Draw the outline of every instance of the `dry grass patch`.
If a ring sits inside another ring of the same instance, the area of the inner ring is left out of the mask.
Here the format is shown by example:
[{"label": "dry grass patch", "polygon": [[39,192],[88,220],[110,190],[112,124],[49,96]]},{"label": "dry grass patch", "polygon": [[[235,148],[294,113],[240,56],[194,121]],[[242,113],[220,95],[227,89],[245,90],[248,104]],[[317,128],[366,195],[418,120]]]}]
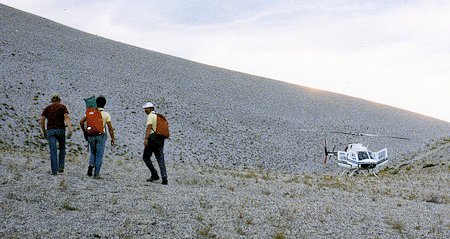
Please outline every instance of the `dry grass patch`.
[{"label": "dry grass patch", "polygon": [[205,225],[201,228],[196,230],[197,236],[197,238],[217,238],[217,235],[212,232],[212,230],[213,224],[207,224],[209,225]]},{"label": "dry grass patch", "polygon": [[71,205],[70,204],[70,203],[66,201],[65,203],[64,201],[62,208],[69,211],[75,211],[79,209]]},{"label": "dry grass patch", "polygon": [[286,183],[300,183],[301,181],[301,177],[298,175],[296,175],[284,181]]},{"label": "dry grass patch", "polygon": [[325,187],[329,188],[333,188],[343,190],[348,190],[349,186],[349,185],[343,183],[339,177],[335,176],[328,175],[324,175],[320,180],[320,181],[318,184],[319,188]]},{"label": "dry grass patch", "polygon": [[403,234],[403,230],[404,232],[405,227],[404,223],[398,220],[396,220],[392,218],[386,220],[386,223],[391,226],[391,228],[397,231],[401,234]]}]

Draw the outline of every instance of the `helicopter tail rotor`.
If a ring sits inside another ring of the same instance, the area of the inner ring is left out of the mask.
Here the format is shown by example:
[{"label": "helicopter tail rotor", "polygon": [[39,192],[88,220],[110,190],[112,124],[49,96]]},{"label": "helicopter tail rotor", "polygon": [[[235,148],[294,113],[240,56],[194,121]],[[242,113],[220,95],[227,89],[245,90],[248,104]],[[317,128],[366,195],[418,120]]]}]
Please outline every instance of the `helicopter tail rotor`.
[{"label": "helicopter tail rotor", "polygon": [[332,151],[328,151],[327,147],[327,143],[325,138],[324,140],[324,164],[326,165],[328,159],[330,155],[336,155],[336,154],[335,150],[336,146],[332,148],[334,149]]},{"label": "helicopter tail rotor", "polygon": [[324,139],[324,164],[326,165],[328,157],[328,153],[326,139]]}]

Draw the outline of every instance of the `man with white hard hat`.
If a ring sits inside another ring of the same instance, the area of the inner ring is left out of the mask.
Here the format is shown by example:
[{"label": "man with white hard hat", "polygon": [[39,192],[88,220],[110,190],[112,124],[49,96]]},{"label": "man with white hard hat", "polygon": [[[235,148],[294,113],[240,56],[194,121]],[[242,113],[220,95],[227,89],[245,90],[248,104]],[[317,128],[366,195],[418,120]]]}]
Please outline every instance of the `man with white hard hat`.
[{"label": "man with white hard hat", "polygon": [[154,110],[155,108],[154,103],[148,102],[143,105],[144,110],[147,115],[146,126],[146,130],[144,142],[144,147],[143,160],[151,173],[151,177],[146,181],[152,182],[160,179],[159,178],[158,174],[150,159],[153,153],[154,153],[158,163],[160,169],[162,180],[163,186],[168,184],[163,150],[164,148],[164,139],[157,137],[155,133],[157,126],[157,116]]}]

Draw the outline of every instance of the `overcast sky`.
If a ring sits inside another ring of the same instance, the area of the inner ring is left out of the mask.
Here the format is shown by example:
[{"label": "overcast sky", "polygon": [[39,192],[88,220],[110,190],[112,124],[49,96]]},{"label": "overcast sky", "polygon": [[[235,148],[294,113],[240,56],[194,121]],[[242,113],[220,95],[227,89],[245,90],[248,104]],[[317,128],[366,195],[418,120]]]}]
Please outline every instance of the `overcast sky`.
[{"label": "overcast sky", "polygon": [[35,14],[90,33],[148,49],[208,64],[306,86],[340,93],[394,106],[434,117],[450,122],[450,1],[370,0],[298,1],[278,0],[135,0],[0,0],[4,4]]}]

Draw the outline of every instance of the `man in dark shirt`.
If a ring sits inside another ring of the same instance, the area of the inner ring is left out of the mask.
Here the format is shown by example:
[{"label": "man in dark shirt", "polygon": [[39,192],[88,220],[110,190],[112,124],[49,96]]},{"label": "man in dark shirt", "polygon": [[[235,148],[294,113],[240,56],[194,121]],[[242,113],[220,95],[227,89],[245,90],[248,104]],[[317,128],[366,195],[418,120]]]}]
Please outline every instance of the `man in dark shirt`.
[{"label": "man in dark shirt", "polygon": [[[48,139],[50,151],[51,167],[51,175],[57,175],[57,172],[64,173],[65,153],[65,143],[66,139],[65,128],[67,124],[69,130],[67,136],[69,138],[72,136],[73,128],[69,117],[69,113],[67,107],[61,103],[61,98],[59,94],[53,94],[51,100],[51,104],[45,108],[41,116],[41,127],[44,137]],[[45,121],[47,118],[47,129],[45,126]],[[59,148],[56,147],[57,141]],[[58,154],[57,149],[59,149],[59,158]]]}]

